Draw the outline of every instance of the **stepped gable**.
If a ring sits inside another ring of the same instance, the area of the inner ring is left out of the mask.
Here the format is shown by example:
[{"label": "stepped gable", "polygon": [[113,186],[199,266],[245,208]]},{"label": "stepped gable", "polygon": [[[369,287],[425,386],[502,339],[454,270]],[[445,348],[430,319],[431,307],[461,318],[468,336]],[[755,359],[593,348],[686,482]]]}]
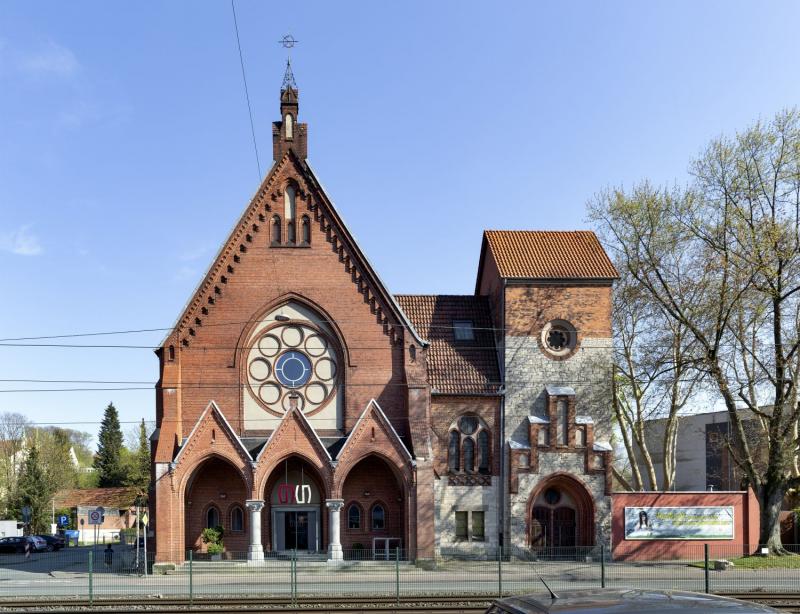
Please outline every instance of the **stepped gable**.
[{"label": "stepped gable", "polygon": [[[433,393],[452,394],[478,394],[497,393],[500,387],[500,378],[488,299],[484,296],[464,295],[399,295],[395,297],[418,331],[430,344],[427,361],[428,377]],[[456,341],[452,322],[460,320],[473,322],[474,341]]]},{"label": "stepped gable", "polygon": [[559,279],[614,280],[620,276],[594,232],[590,231],[526,231],[486,230],[484,234],[478,276],[480,282],[485,252],[488,247],[496,262],[500,277],[505,278],[532,279]]}]

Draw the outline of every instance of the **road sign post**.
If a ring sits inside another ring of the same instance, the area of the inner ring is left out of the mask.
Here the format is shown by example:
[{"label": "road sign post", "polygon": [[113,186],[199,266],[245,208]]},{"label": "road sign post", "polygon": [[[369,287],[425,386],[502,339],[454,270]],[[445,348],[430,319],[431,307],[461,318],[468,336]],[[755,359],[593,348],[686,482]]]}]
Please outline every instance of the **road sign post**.
[{"label": "road sign post", "polygon": [[147,546],[147,540],[149,517],[146,510],[142,516],[142,523],[144,526],[144,575],[148,575],[148,569]]}]

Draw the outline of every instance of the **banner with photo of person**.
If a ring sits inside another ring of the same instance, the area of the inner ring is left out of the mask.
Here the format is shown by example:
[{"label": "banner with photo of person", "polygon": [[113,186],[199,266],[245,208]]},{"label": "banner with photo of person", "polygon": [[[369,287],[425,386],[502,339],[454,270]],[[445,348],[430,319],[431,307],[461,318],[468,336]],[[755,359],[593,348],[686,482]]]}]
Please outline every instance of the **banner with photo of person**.
[{"label": "banner with photo of person", "polygon": [[625,507],[625,539],[630,540],[732,540],[734,536],[734,506],[703,506],[701,507]]}]

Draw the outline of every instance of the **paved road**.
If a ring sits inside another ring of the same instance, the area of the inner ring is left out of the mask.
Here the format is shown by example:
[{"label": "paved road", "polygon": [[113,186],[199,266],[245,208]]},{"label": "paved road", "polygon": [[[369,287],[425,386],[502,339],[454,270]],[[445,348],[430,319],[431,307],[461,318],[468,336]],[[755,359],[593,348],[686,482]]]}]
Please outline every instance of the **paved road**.
[{"label": "paved road", "polygon": [[[322,563],[299,561],[297,567],[297,595],[394,595],[398,578],[402,596],[481,594],[496,596],[501,588],[504,594],[542,591],[539,573],[554,590],[600,587],[601,570],[598,563],[552,562],[504,562],[499,576],[497,561],[449,561],[441,564],[434,570],[424,570],[402,562],[397,570],[393,563],[349,562],[335,568]],[[51,553],[34,554],[28,559],[21,555],[0,555],[0,597],[28,597],[36,595],[70,596],[87,596],[89,591],[88,549],[80,548]],[[259,565],[227,561],[218,563],[194,563],[191,583],[194,594],[289,595],[291,590],[290,561],[267,561]],[[190,579],[186,566],[169,575],[140,576],[129,572],[133,565],[134,552],[117,548],[111,566],[106,566],[101,548],[95,552],[91,587],[95,595],[186,595],[189,591]],[[645,564],[606,564],[605,580],[608,587],[667,588],[702,591],[704,587],[704,571],[679,563]],[[762,570],[730,569],[722,572],[710,572],[711,590],[716,591],[800,591],[800,569],[778,569]]]}]

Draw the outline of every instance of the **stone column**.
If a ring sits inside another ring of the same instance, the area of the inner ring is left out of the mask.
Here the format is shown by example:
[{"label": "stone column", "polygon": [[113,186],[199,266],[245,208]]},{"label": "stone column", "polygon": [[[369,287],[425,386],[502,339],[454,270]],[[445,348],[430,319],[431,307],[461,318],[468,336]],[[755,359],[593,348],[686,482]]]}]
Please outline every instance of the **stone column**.
[{"label": "stone column", "polygon": [[340,539],[340,512],[345,502],[341,499],[329,499],[325,502],[329,510],[329,544],[328,548],[329,562],[343,560],[343,554]]},{"label": "stone column", "polygon": [[250,541],[248,549],[248,561],[263,561],[264,557],[261,532],[261,514],[264,507],[264,500],[246,500],[246,507],[249,512],[250,534]]}]

